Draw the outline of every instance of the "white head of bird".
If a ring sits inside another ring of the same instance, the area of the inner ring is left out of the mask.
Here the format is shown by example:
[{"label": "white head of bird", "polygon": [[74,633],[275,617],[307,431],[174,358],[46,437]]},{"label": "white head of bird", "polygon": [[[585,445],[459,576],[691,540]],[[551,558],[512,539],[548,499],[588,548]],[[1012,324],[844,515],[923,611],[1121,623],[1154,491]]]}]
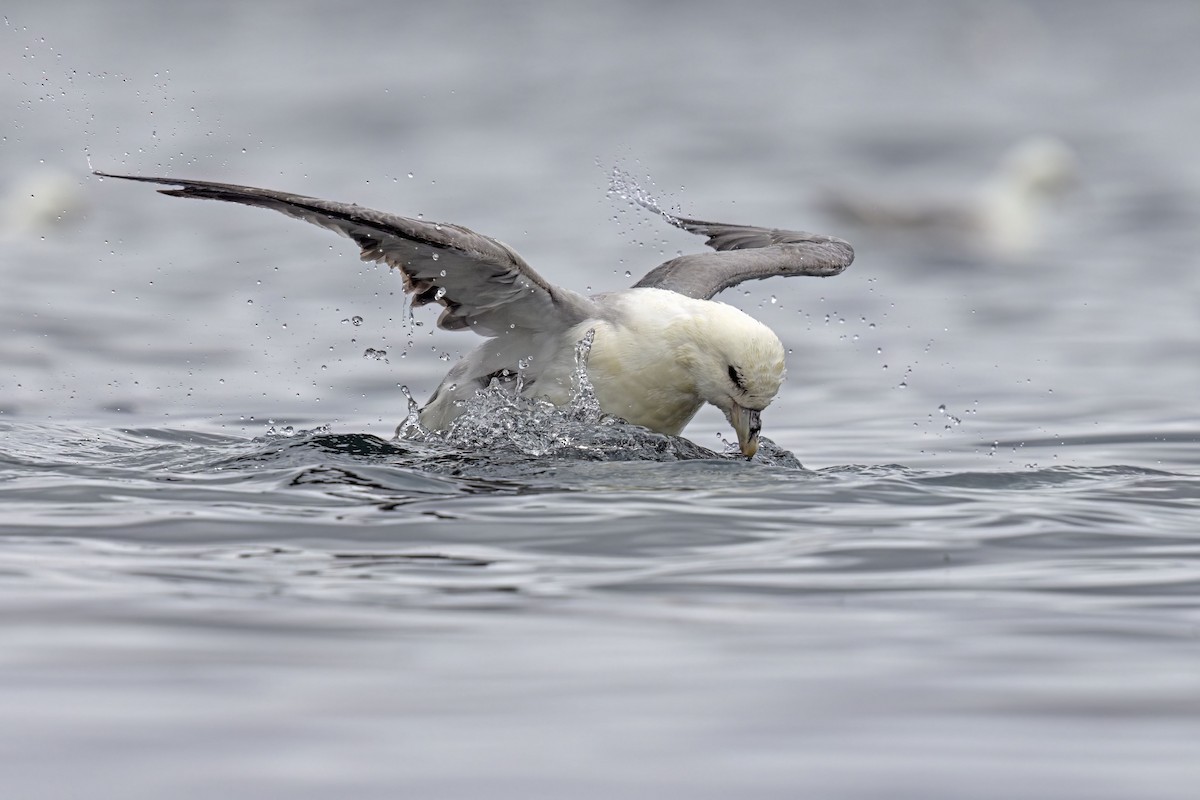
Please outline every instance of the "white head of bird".
[{"label": "white head of bird", "polygon": [[762,412],[775,397],[785,377],[785,350],[778,337],[766,326],[738,309],[720,302],[710,302],[709,313],[686,320],[681,325],[690,332],[681,346],[680,358],[690,364],[698,397],[722,410],[735,430],[742,453],[749,458],[757,451]]}]

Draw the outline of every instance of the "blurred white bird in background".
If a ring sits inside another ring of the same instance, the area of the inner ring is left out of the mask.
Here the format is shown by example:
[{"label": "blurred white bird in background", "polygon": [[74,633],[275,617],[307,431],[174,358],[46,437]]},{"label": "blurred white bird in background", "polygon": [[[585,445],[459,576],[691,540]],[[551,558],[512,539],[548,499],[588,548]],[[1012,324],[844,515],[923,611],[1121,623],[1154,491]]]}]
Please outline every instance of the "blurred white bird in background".
[{"label": "blurred white bird in background", "polygon": [[11,183],[6,183],[0,191],[0,231],[13,235],[37,235],[79,221],[86,206],[81,178],[57,169],[48,167],[24,173]]},{"label": "blurred white bird in background", "polygon": [[1078,158],[1072,149],[1060,139],[1044,135],[1024,138],[1007,151],[991,174],[973,189],[954,196],[875,194],[860,190],[826,190],[818,201],[822,210],[834,218],[865,227],[918,231],[927,236],[932,233],[944,240],[952,240],[981,254],[1000,257],[1020,257],[1030,252],[1043,240],[1052,203],[1060,198],[1077,182],[1079,171]]}]

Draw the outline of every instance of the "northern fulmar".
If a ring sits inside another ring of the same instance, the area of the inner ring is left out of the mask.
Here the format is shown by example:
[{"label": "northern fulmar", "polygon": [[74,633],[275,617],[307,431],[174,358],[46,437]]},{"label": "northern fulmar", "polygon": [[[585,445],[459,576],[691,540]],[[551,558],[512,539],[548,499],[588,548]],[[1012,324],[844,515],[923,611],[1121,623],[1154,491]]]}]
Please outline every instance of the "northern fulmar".
[{"label": "northern fulmar", "polygon": [[522,392],[562,406],[570,400],[577,343],[594,330],[586,369],[601,411],[658,432],[678,436],[705,401],[721,409],[734,429],[742,454],[751,459],[757,450],[762,411],[773,400],[785,376],[784,347],[772,330],[737,308],[711,299],[721,291],[751,279],[800,275],[827,277],[843,272],[855,255],[848,242],[828,235],[702,221],[658,212],[671,225],[705,237],[715,252],[679,256],[661,264],[628,289],[586,296],[544,280],[508,245],[459,225],[403,217],[355,205],[241,185],[95,172],[99,176],[174,186],[160,191],[169,196],[212,199],[272,209],[345,235],[360,246],[362,260],[380,262],[400,271],[414,307],[436,302],[444,308],[436,324],[446,330],[473,330],[487,339],[453,366],[419,413],[423,427],[443,431],[462,411],[463,401],[497,377],[522,374]]},{"label": "northern fulmar", "polygon": [[864,227],[910,231],[921,236],[921,240],[962,245],[987,256],[1018,258],[1033,252],[1042,242],[1053,201],[1061,199],[1078,180],[1079,163],[1074,151],[1064,142],[1054,137],[1036,136],[1021,140],[1008,151],[988,177],[970,190],[945,196],[923,195],[914,188],[889,195],[842,188],[825,190],[819,202],[822,211],[834,218]]}]

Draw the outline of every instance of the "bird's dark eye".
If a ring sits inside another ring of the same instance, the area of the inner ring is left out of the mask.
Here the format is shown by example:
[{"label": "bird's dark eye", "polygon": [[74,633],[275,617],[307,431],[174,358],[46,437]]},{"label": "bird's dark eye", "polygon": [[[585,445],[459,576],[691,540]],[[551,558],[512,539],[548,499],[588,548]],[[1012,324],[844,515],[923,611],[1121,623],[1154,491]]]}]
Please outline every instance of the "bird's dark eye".
[{"label": "bird's dark eye", "polygon": [[745,386],[741,375],[737,368],[732,365],[728,365],[728,374],[731,380],[738,389],[745,392]]}]

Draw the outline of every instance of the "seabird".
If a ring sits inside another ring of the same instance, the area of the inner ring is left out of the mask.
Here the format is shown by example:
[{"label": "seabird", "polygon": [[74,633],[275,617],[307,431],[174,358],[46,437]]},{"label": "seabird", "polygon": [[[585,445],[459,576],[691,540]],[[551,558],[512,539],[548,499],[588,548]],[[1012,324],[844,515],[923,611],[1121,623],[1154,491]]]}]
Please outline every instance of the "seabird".
[{"label": "seabird", "polygon": [[1002,256],[1022,256],[1039,244],[1050,202],[1062,196],[1077,180],[1079,165],[1075,153],[1065,142],[1050,136],[1032,136],[1017,142],[1005,153],[991,173],[979,184],[957,196],[931,197],[907,193],[890,196],[840,189],[828,189],[819,200],[822,210],[837,219],[868,227],[917,230],[924,233],[935,232],[975,246],[987,253]]},{"label": "seabird", "polygon": [[742,454],[751,459],[757,450],[762,412],[775,396],[785,376],[783,344],[769,328],[738,309],[711,299],[720,291],[752,279],[798,275],[825,277],[840,273],[853,261],[854,251],[846,241],[826,235],[702,221],[660,213],[670,224],[704,237],[715,252],[680,256],[661,264],[628,289],[589,296],[549,283],[509,246],[459,225],[403,217],[359,206],[259,188],[210,182],[95,172],[99,176],[175,186],[158,191],[170,196],[212,199],[271,209],[343,234],[359,244],[363,261],[381,262],[400,271],[414,307],[434,302],[444,307],[436,324],[445,330],[472,330],[488,338],[453,366],[419,413],[423,427],[443,431],[461,412],[462,402],[495,379],[514,379],[520,370],[523,393],[562,405],[570,401],[576,344],[594,330],[586,368],[600,408],[606,413],[664,434],[679,435],[705,401],[721,409],[735,430]]},{"label": "seabird", "polygon": [[0,194],[0,233],[29,234],[41,234],[56,228],[65,227],[80,220],[88,206],[77,177],[73,177],[69,172],[48,168],[26,174]]}]

